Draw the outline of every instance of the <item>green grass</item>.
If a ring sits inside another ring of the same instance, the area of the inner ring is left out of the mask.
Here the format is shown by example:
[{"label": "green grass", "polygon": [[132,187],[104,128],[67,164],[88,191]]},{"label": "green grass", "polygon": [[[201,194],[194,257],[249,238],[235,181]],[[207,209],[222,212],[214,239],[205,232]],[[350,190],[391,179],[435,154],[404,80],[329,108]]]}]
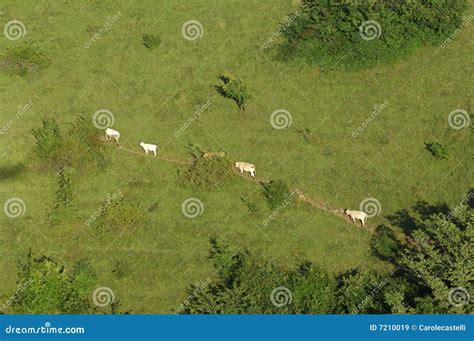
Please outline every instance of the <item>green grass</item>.
[{"label": "green grass", "polygon": [[[186,147],[189,142],[210,150],[225,150],[230,160],[256,163],[257,177],[283,180],[292,189],[296,188],[334,208],[357,208],[364,198],[375,197],[381,202],[382,214],[369,220],[371,226],[387,222],[385,216],[421,200],[457,204],[472,185],[472,129],[453,130],[447,125],[447,114],[456,109],[467,109],[472,93],[473,24],[467,27],[445,48],[425,48],[394,65],[355,73],[329,72],[307,67],[291,68],[273,61],[274,49],[261,49],[287,14],[297,9],[295,1],[219,1],[212,4],[205,1],[165,2],[159,5],[150,2],[50,3],[36,6],[9,0],[3,7],[2,24],[17,18],[28,28],[25,38],[40,46],[49,64],[34,74],[23,76],[0,73],[0,127],[8,123],[16,115],[19,105],[33,104],[0,138],[0,198],[21,197],[26,204],[26,215],[15,219],[0,215],[0,302],[4,302],[14,293],[18,258],[31,248],[36,255],[47,254],[68,265],[82,258],[89,258],[98,275],[98,285],[111,287],[125,309],[138,313],[171,312],[182,303],[187,286],[213,275],[213,270],[207,258],[210,236],[214,235],[233,245],[264,251],[288,267],[306,258],[336,273],[354,267],[383,269],[388,266],[370,255],[370,232],[329,214],[299,203],[282,211],[266,228],[262,222],[272,213],[257,183],[239,179],[211,191],[186,189],[177,184],[177,164],[129,153],[110,144],[106,147],[112,153],[110,166],[104,172],[72,173],[75,203],[80,217],[72,223],[51,228],[45,225],[47,209],[52,207],[56,187],[55,174],[43,171],[34,157],[31,129],[40,126],[42,118],[55,118],[65,130],[81,114],[89,117],[100,108],[113,111],[115,118],[114,128],[122,132],[121,145],[141,153],[138,142],[157,143],[162,157],[188,161]],[[84,224],[108,195],[120,190],[127,199],[155,208],[147,212],[143,228],[131,235],[100,234]],[[227,70],[244,81],[253,96],[242,114],[234,102],[219,95],[214,89],[218,74]],[[294,129],[274,130],[270,124],[270,114],[277,109],[287,109],[292,115],[292,127],[311,130],[314,138],[310,144]],[[181,203],[188,197],[198,197],[204,204],[204,213],[193,220],[182,216]],[[180,34],[183,22],[199,20],[205,29],[201,38],[189,42]],[[90,27],[102,28],[108,19],[120,11],[121,17],[88,50],[84,46],[91,38]],[[449,158],[437,161],[425,149],[424,141],[437,141],[449,147]],[[371,115],[374,106],[386,101],[390,104],[358,137],[352,138],[351,133]],[[211,105],[178,139],[173,135],[196,111],[195,105],[204,105],[209,100]],[[143,46],[142,32],[152,32],[161,38],[160,48],[150,50]],[[116,262],[128,262],[130,273],[120,278],[113,272]],[[22,45],[22,40],[10,41],[1,36],[0,50]],[[250,213],[240,197],[256,203],[260,213]]]}]

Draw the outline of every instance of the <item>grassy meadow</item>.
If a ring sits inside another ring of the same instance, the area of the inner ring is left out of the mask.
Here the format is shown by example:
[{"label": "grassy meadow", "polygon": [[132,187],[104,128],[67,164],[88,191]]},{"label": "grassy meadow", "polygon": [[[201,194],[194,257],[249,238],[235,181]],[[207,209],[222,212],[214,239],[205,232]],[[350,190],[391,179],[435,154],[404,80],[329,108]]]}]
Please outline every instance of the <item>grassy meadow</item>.
[{"label": "grassy meadow", "polygon": [[[77,218],[69,223],[51,227],[45,223],[47,210],[51,208],[56,188],[56,174],[42,168],[34,152],[32,129],[40,126],[43,118],[54,118],[65,130],[80,114],[90,119],[99,108],[112,111],[114,118],[113,128],[121,132],[121,146],[143,155],[139,141],[158,144],[160,157],[185,161],[191,160],[186,148],[189,142],[209,151],[225,151],[230,160],[255,163],[259,179],[280,179],[331,209],[356,208],[366,198],[377,198],[382,210],[368,221],[371,227],[391,223],[387,217],[420,201],[456,205],[473,185],[472,166],[474,160],[472,126],[457,130],[448,126],[448,114],[456,109],[473,110],[474,24],[467,25],[446,47],[427,47],[394,64],[356,72],[285,65],[275,59],[277,41],[263,48],[289,13],[298,10],[298,1],[129,1],[5,1],[0,6],[2,26],[14,18],[26,24],[26,36],[15,41],[0,37],[0,51],[31,41],[47,57],[49,65],[26,77],[0,72],[0,128],[12,120],[22,105],[32,104],[0,137],[0,197],[3,203],[10,198],[22,198],[27,210],[17,219],[0,214],[0,302],[6,301],[16,290],[17,261],[31,249],[35,255],[50,255],[67,266],[83,258],[89,259],[99,275],[98,284],[111,288],[124,309],[139,313],[171,313],[184,301],[187,286],[213,277],[213,269],[208,259],[209,239],[212,235],[232,245],[260,252],[289,267],[306,258],[336,274],[354,267],[390,270],[389,266],[370,254],[370,230],[301,202],[285,209],[266,226],[262,223],[271,213],[259,183],[240,178],[211,190],[193,190],[177,185],[178,170],[187,166],[128,152],[109,143],[106,147],[112,157],[106,169],[71,173]],[[122,236],[112,233],[99,235],[84,222],[95,213],[106,196],[118,192],[147,209],[144,226],[133,234]],[[227,70],[243,80],[253,95],[244,112],[239,112],[234,102],[219,95],[213,87],[219,84],[218,74]],[[203,201],[202,215],[191,219],[182,214],[181,205],[190,196]],[[195,19],[203,25],[202,38],[185,40],[181,31],[184,22]],[[274,129],[269,120],[273,111],[285,108],[291,115],[291,127]],[[438,141],[449,148],[447,160],[437,160],[425,149],[425,143]],[[141,34],[156,34],[162,39],[158,49],[144,48]],[[388,105],[355,138],[352,133],[384,102]],[[209,100],[210,105],[176,138],[176,132]],[[115,14],[119,17],[94,43],[90,40]],[[256,205],[258,212],[251,213],[241,198]]]}]

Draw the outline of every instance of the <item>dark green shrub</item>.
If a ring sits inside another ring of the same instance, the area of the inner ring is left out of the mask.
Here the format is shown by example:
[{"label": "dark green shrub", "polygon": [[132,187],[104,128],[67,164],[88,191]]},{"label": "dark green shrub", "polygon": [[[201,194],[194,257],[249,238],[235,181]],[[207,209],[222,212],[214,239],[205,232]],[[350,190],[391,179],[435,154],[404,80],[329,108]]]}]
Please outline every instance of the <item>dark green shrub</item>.
[{"label": "dark green shrub", "polygon": [[218,78],[224,83],[224,84],[216,86],[216,90],[224,97],[229,98],[235,101],[238,106],[239,110],[245,111],[245,104],[251,97],[251,96],[247,88],[240,79],[238,79],[230,73],[226,72],[227,73],[220,74]]},{"label": "dark green shrub", "polygon": [[439,159],[447,159],[448,157],[448,149],[443,145],[437,142],[432,142],[434,143],[425,143],[425,145],[428,151],[435,157]]},{"label": "dark green shrub", "polygon": [[161,39],[158,35],[154,34],[143,34],[142,37],[144,46],[149,49],[154,49],[158,48],[161,44]]},{"label": "dark green shrub", "polygon": [[268,203],[271,209],[277,209],[278,207],[285,206],[285,202],[289,202],[290,198],[290,192],[287,185],[281,180],[276,180],[278,181],[261,182],[263,189],[263,194],[267,200]]},{"label": "dark green shrub", "polygon": [[50,224],[53,225],[57,224],[61,219],[67,219],[73,217],[76,212],[73,206],[73,194],[71,181],[69,172],[65,169],[61,169],[58,174],[57,183],[57,189],[55,195],[55,200],[52,208],[48,214],[48,219]]},{"label": "dark green shrub", "polygon": [[330,313],[334,304],[335,280],[325,270],[308,262],[302,262],[294,269],[287,269],[259,254],[253,254],[247,251],[235,251],[227,246],[219,244],[214,239],[211,246],[211,258],[218,277],[198,285],[190,285],[184,303],[177,309],[177,313],[194,314],[290,314],[305,314],[314,313],[319,314]]},{"label": "dark green shrub", "polygon": [[90,168],[90,169],[103,168],[107,165],[107,154],[103,143],[100,137],[101,131],[96,129],[91,122],[80,116],[65,133],[61,133],[59,126],[54,120],[43,120],[43,126],[37,129],[33,129],[32,133],[36,140],[35,147],[36,153],[47,166],[57,169],[68,167],[75,167],[82,170]]},{"label": "dark green shrub", "polygon": [[292,16],[297,18],[282,30],[284,42],[279,49],[279,57],[288,62],[300,62],[319,65],[323,67],[342,67],[354,69],[372,66],[379,63],[386,63],[395,60],[421,46],[429,44],[439,45],[462,24],[462,15],[467,6],[467,0],[411,1],[395,1],[391,0],[371,1],[341,1],[319,0],[303,0],[300,10]]},{"label": "dark green shrub", "polygon": [[178,172],[178,182],[181,186],[202,189],[213,189],[218,187],[231,181],[234,176],[232,163],[230,161],[227,157],[216,155],[212,157],[204,157],[204,153],[200,151],[199,147],[191,146],[187,149],[189,149],[194,158],[192,165],[187,169],[181,172]]},{"label": "dark green shrub", "polygon": [[253,214],[260,212],[256,204],[253,202],[247,200],[243,197],[241,196],[240,198],[243,203],[247,206],[249,212]]},{"label": "dark green shrub", "polygon": [[387,260],[394,260],[400,247],[400,244],[397,239],[393,231],[389,228],[383,225],[379,225],[371,239],[371,248],[374,255],[382,259]]},{"label": "dark green shrub", "polygon": [[74,287],[81,295],[88,296],[92,291],[97,281],[97,274],[92,265],[88,260],[83,259],[78,261],[74,266],[71,273],[72,282]]},{"label": "dark green shrub", "polygon": [[42,51],[37,46],[30,43],[27,43],[22,45],[12,47],[7,49],[0,57],[0,70],[4,71],[4,72],[21,76],[37,72],[41,68],[47,66],[48,62]]},{"label": "dark green shrub", "polygon": [[84,294],[79,291],[75,286],[76,280],[75,276],[80,274],[82,271],[74,271],[70,274],[52,258],[44,256],[35,259],[30,252],[26,259],[20,263],[20,268],[17,281],[18,285],[17,290],[12,301],[12,308],[15,313],[30,314],[66,314],[93,313],[95,309],[88,297],[90,293]]},{"label": "dark green shrub", "polygon": [[141,206],[124,200],[123,198],[111,200],[103,201],[99,210],[100,214],[95,223],[96,227],[99,232],[112,232],[120,235],[133,233],[143,225],[145,220],[145,213]]},{"label": "dark green shrub", "polygon": [[41,159],[46,159],[50,158],[56,154],[60,149],[62,145],[62,140],[59,127],[53,118],[52,120],[42,120],[42,127],[37,129],[32,129],[32,133],[36,141],[35,144],[35,148],[38,155]]}]

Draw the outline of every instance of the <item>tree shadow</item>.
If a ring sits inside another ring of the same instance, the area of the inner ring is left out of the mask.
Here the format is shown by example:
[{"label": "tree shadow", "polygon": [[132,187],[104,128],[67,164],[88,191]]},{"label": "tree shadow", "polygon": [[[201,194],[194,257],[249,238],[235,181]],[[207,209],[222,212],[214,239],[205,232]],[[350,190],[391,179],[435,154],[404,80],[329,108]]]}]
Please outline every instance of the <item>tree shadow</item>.
[{"label": "tree shadow", "polygon": [[0,168],[0,181],[1,181],[14,178],[24,171],[25,167],[23,164],[19,163],[20,164],[12,165],[1,165]]},{"label": "tree shadow", "polygon": [[[410,235],[414,230],[422,225],[424,221],[428,220],[431,216],[439,214],[449,215],[450,211],[449,207],[446,203],[434,204],[430,204],[425,201],[418,201],[412,206],[410,210],[404,209],[397,211],[391,215],[386,216],[390,223],[401,228],[405,234]],[[472,196],[474,197],[474,193]]]}]

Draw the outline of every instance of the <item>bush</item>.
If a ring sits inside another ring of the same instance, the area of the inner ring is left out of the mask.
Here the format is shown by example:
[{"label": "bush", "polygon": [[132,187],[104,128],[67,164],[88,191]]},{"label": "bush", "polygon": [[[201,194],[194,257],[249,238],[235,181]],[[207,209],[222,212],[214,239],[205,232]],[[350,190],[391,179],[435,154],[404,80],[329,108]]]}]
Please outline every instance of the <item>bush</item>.
[{"label": "bush", "polygon": [[282,32],[285,40],[279,49],[279,57],[288,62],[300,62],[319,65],[323,67],[343,67],[351,69],[356,69],[393,61],[421,46],[429,44],[437,45],[450,36],[462,23],[462,15],[467,6],[467,0],[413,1],[395,1],[391,0],[373,1],[349,1],[303,0],[300,10],[292,16],[297,18],[283,28]]},{"label": "bush", "polygon": [[225,98],[229,98],[235,101],[238,106],[239,110],[245,111],[245,103],[252,97],[249,93],[247,88],[240,79],[239,79],[227,72],[223,74],[220,74],[218,78],[219,78],[224,84],[216,86],[216,90]]},{"label": "bush", "polygon": [[55,199],[53,207],[48,214],[48,219],[50,224],[54,225],[58,223],[60,219],[69,218],[74,215],[75,211],[72,203],[73,199],[73,194],[71,181],[69,172],[65,169],[61,169],[58,174],[58,188],[55,195]]},{"label": "bush", "polygon": [[52,157],[61,149],[62,140],[59,127],[54,119],[50,120],[45,120],[45,118],[42,122],[42,127],[37,129],[32,129],[32,133],[36,141],[35,145],[36,151],[38,155],[41,159],[47,159]]},{"label": "bush", "polygon": [[448,150],[446,147],[441,144],[437,142],[432,142],[434,143],[425,143],[425,145],[428,151],[435,157],[439,159],[447,159],[448,155]]},{"label": "bush", "polygon": [[212,157],[205,157],[202,151],[197,147],[191,146],[190,149],[194,149],[190,151],[190,152],[194,158],[192,165],[184,171],[178,173],[178,183],[183,186],[198,189],[213,189],[219,186],[230,182],[234,176],[232,164],[228,158],[224,156],[216,155]]},{"label": "bush", "polygon": [[10,74],[15,74],[21,76],[37,72],[39,69],[48,65],[48,61],[41,51],[37,46],[30,43],[27,43],[22,45],[9,48],[0,56],[0,70]]},{"label": "bush", "polygon": [[107,155],[98,130],[87,120],[82,116],[77,118],[68,131],[64,134],[62,134],[58,125],[54,120],[43,120],[43,126],[37,129],[33,129],[32,133],[36,140],[35,147],[36,153],[47,166],[58,169],[66,167],[75,167],[81,169],[94,168],[104,168],[107,164]]},{"label": "bush", "polygon": [[81,281],[77,277],[84,270],[83,266],[79,266],[82,270],[77,269],[70,274],[52,258],[44,256],[35,259],[30,252],[25,261],[21,262],[17,281],[18,287],[12,301],[12,307],[15,313],[28,314],[68,314],[91,313],[95,312],[95,308],[89,300],[90,291],[85,294],[80,292],[74,285]]},{"label": "bush", "polygon": [[161,39],[158,35],[152,34],[143,34],[142,37],[144,46],[149,49],[153,49],[158,48],[161,44]]},{"label": "bush", "polygon": [[268,203],[271,209],[276,209],[279,207],[283,206],[286,201],[290,200],[290,192],[287,185],[281,180],[276,180],[278,181],[261,182],[263,189],[263,194],[267,200]]},{"label": "bush", "polygon": [[78,292],[78,293],[82,295],[87,296],[91,293],[97,280],[97,275],[90,261],[84,259],[78,261],[74,266],[71,273],[72,281],[73,285]]},{"label": "bush", "polygon": [[379,225],[371,239],[371,248],[374,255],[382,259],[394,261],[400,246],[400,245],[393,231],[389,228],[383,225]]},{"label": "bush", "polygon": [[101,205],[99,212],[101,212],[99,216],[96,220],[96,226],[99,232],[112,232],[120,234],[118,235],[133,233],[144,224],[145,216],[144,211],[140,205],[125,201],[122,197],[111,201],[110,200],[104,201]]}]

